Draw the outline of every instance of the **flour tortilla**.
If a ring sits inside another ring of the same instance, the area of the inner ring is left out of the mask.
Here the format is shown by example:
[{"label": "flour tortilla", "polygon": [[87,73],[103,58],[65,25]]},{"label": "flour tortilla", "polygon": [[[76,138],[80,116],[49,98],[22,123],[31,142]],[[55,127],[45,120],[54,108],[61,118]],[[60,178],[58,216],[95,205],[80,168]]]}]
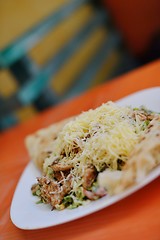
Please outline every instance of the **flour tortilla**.
[{"label": "flour tortilla", "polygon": [[52,147],[54,143],[54,141],[57,137],[59,132],[61,131],[65,124],[71,120],[73,120],[74,117],[70,117],[72,118],[68,118],[61,121],[53,124],[46,128],[39,130],[33,134],[30,135],[26,137],[25,142],[26,147],[28,151],[30,157],[38,169],[43,170],[43,165],[45,158],[49,155],[52,150]]},{"label": "flour tortilla", "polygon": [[148,131],[144,134],[141,140],[135,146],[132,152],[129,157],[127,162],[122,171],[112,171],[108,170],[108,169],[98,175],[98,182],[101,187],[105,187],[110,195],[114,195],[119,193],[121,192],[132,185],[136,184],[142,181],[147,175],[151,171],[160,164],[160,117],[157,117],[150,122]]}]

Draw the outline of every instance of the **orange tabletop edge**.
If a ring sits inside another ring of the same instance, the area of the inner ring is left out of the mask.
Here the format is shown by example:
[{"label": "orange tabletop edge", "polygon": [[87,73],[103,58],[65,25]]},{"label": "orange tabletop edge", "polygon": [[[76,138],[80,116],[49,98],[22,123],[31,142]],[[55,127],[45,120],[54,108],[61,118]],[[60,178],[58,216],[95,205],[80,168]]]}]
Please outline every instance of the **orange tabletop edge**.
[{"label": "orange tabletop edge", "polygon": [[160,86],[160,60],[156,61],[130,72],[91,90],[75,98],[58,105],[43,112],[37,116],[22,124],[8,130],[0,135],[0,157],[1,155],[0,165],[0,239],[14,239],[18,240],[29,239],[63,239],[70,240],[74,239],[78,240],[101,239],[117,239],[121,240],[128,239],[135,239],[156,240],[160,239],[160,194],[159,190],[160,186],[160,177],[139,191],[115,204],[102,210],[77,220],[64,224],[58,226],[45,229],[28,231],[19,229],[14,226],[10,219],[10,207],[13,194],[17,183],[22,172],[29,161],[28,155],[24,145],[24,139],[26,135],[33,132],[38,129],[69,116],[77,114],[90,108],[94,108],[98,106],[102,103],[110,100],[114,101],[134,92],[147,88]]}]

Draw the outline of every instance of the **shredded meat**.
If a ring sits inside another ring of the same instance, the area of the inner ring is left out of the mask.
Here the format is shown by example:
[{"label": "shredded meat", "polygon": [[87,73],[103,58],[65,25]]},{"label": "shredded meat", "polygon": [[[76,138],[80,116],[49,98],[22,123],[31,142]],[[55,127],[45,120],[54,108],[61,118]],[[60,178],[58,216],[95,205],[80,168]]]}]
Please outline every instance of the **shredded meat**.
[{"label": "shredded meat", "polygon": [[61,181],[63,178],[68,176],[70,172],[70,171],[73,167],[73,165],[69,164],[71,165],[65,165],[61,163],[57,162],[60,160],[58,159],[51,164],[53,165],[50,165],[50,169],[51,167],[53,171],[53,176],[57,181]]},{"label": "shredded meat", "polygon": [[89,191],[85,189],[83,189],[83,192],[86,197],[91,200],[95,200],[102,197],[106,195],[107,193],[105,189],[106,188],[100,187],[95,190],[97,191],[92,192],[94,191]]},{"label": "shredded meat", "polygon": [[135,118],[136,118],[136,115],[138,115],[141,121],[149,120],[153,120],[154,116],[154,114],[145,112],[144,110],[135,110],[132,117]]},{"label": "shredded meat", "polygon": [[59,163],[53,163],[50,167],[52,168],[54,172],[58,172],[63,171],[61,172],[71,170],[73,167],[73,165],[66,165]]},{"label": "shredded meat", "polygon": [[57,204],[61,204],[62,201],[65,195],[67,195],[70,191],[72,187],[72,179],[71,175],[68,175],[67,178],[63,178],[63,179],[60,184],[57,181],[53,180],[51,180],[45,177],[41,177],[37,178],[38,183],[40,187],[41,195],[40,193],[41,198],[45,200],[45,202],[50,204],[53,208],[56,207]]},{"label": "shredded meat", "polygon": [[76,148],[72,148],[74,149],[72,150],[74,154],[76,154],[81,150],[80,147],[74,147]]},{"label": "shredded meat", "polygon": [[63,180],[64,176],[65,178],[69,175],[70,171],[71,170],[67,170],[65,171],[61,172],[63,171],[56,171],[53,173],[53,177],[58,181],[59,181]]},{"label": "shredded meat", "polygon": [[92,165],[88,166],[85,170],[83,178],[83,187],[86,189],[90,188],[95,180],[97,176],[97,172],[96,168]]}]

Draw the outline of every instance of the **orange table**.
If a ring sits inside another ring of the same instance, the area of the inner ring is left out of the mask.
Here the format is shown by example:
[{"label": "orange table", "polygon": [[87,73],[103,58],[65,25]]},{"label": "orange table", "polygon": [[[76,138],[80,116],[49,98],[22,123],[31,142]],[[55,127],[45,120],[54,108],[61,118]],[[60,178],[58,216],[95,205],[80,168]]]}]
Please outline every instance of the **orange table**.
[{"label": "orange table", "polygon": [[72,100],[57,106],[46,111],[31,120],[0,135],[0,239],[13,239],[17,240],[26,239],[54,239],[59,240],[63,239],[70,240],[77,239],[75,240],[114,239],[123,240],[128,239],[133,240],[137,239],[154,240],[160,239],[160,177],[136,193],[105,209],[82,218],[65,224],[45,229],[28,231],[18,229],[11,223],[9,211],[12,198],[18,180],[22,172],[29,160],[27,153],[24,146],[24,137],[28,134],[39,128],[46,126],[51,123],[90,108],[94,108],[108,100],[115,100],[134,92],[142,89],[156,86],[160,86],[160,60],[150,64],[96,88]]}]

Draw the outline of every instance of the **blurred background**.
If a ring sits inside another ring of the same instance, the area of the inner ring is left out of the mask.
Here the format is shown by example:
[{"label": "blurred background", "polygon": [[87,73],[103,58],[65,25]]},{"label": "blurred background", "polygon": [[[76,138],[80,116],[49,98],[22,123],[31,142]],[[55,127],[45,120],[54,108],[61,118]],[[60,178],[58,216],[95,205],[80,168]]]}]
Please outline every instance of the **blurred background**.
[{"label": "blurred background", "polygon": [[25,121],[45,109],[75,96],[106,81],[111,81],[113,78],[154,60],[160,57],[160,0],[123,0],[119,1],[115,0],[59,0],[55,1],[51,0],[0,0],[0,131],[3,131],[15,125]]}]

